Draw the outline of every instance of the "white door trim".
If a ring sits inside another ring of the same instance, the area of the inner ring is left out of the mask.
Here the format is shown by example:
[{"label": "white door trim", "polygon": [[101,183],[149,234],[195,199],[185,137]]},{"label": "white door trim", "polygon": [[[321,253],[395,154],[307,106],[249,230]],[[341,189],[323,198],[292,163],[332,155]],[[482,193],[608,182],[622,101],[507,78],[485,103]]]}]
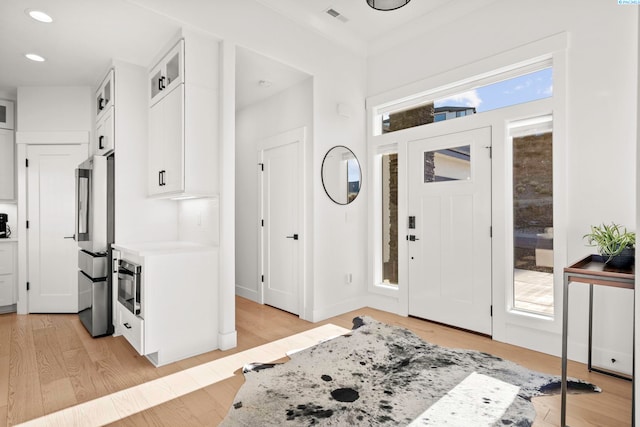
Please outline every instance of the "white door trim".
[{"label": "white door trim", "polygon": [[[299,143],[298,156],[298,161],[300,181],[299,219],[300,241],[298,246],[298,259],[301,265],[297,272],[298,278],[298,316],[304,318],[306,311],[304,306],[306,287],[306,263],[305,250],[307,239],[305,235],[307,228],[305,203],[306,199],[306,169],[305,165],[306,149],[306,127],[302,127],[268,137],[259,141],[257,145],[257,157],[259,166],[263,161],[263,151],[294,143]],[[258,302],[264,305],[264,283],[262,279],[264,272],[264,228],[258,222],[258,275],[257,279],[258,285]],[[258,167],[258,186],[259,190],[258,219],[264,218],[263,174]]]}]

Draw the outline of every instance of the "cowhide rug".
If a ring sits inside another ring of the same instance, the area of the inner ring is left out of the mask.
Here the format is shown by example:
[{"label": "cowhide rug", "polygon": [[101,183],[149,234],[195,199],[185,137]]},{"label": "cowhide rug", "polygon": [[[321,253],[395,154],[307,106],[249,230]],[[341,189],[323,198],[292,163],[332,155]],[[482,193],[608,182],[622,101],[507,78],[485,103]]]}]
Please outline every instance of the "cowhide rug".
[{"label": "cowhide rug", "polygon": [[[312,425],[359,426],[401,426],[411,424],[418,426],[474,426],[485,425],[508,426],[531,426],[535,417],[535,411],[530,398],[540,395],[559,393],[560,377],[536,372],[489,354],[475,351],[444,348],[424,341],[409,330],[381,323],[369,317],[355,317],[353,332],[291,355],[291,360],[281,364],[252,364],[252,369],[245,373],[246,380],[221,426],[308,426]],[[575,392],[600,392],[599,387],[572,378],[569,382],[569,390]]]}]

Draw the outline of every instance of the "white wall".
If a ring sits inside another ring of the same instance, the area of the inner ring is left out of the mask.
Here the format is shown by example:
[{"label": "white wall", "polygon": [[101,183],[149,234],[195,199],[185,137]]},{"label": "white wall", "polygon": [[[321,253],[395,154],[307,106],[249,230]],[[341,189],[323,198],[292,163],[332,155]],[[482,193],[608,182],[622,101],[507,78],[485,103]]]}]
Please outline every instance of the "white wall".
[{"label": "white wall", "polygon": [[[265,100],[248,106],[236,112],[236,294],[259,301],[259,268],[258,257],[259,251],[258,226],[260,219],[259,203],[260,191],[259,187],[258,144],[261,140],[301,127],[307,127],[307,135],[312,135],[313,127],[313,79],[310,78]],[[312,153],[313,141],[312,136],[306,139],[308,159]],[[310,168],[306,166],[306,175],[311,176]]]},{"label": "white wall", "polygon": [[[569,39],[567,54],[567,119],[565,124],[567,156],[566,175],[555,178],[565,181],[568,189],[568,213],[565,223],[557,225],[567,229],[567,257],[565,265],[594,251],[585,246],[582,237],[592,224],[614,221],[634,228],[636,222],[635,207],[636,135],[637,105],[638,17],[634,7],[617,6],[616,2],[544,1],[502,0],[452,23],[449,27],[428,31],[403,46],[369,57],[367,91],[370,96],[382,93],[486,59],[498,54],[562,32],[567,32]],[[631,339],[631,299],[621,291],[608,289],[596,293],[596,328],[594,335],[595,356],[607,359],[607,354],[619,354],[630,363]],[[570,357],[584,361],[587,335],[585,308],[587,304],[587,287],[575,285],[570,295]],[[514,328],[505,339],[520,344],[535,341],[536,332]],[[558,334],[551,338],[556,354],[560,352]]]},{"label": "white wall", "polygon": [[[640,175],[638,172],[638,166],[640,163],[640,150],[636,150],[636,220],[635,224],[637,232],[640,228]],[[635,292],[635,307],[637,307],[635,317],[635,346],[634,348],[635,354],[640,354],[640,316],[637,311],[640,311],[640,292]],[[637,103],[638,107],[636,125],[636,147],[640,146],[640,126],[637,125],[640,123],[640,71],[637,74]],[[640,425],[640,402],[636,398],[634,412],[635,417],[634,422],[635,425]],[[635,397],[640,394],[640,381],[635,381],[634,386]],[[635,358],[635,372],[640,372],[640,358]],[[637,9],[637,19],[638,27],[640,30],[640,8]],[[637,272],[640,265],[640,257],[636,257],[636,262],[635,269]],[[640,246],[639,236],[636,234],[636,249]],[[637,51],[638,57],[640,63],[640,42]]]},{"label": "white wall", "polygon": [[[253,0],[235,0],[231,2],[207,2],[192,0],[177,2],[166,0],[135,0],[135,3],[207,31],[225,41],[237,44],[306,72],[314,77],[313,121],[313,147],[310,166],[313,182],[308,185],[311,210],[308,215],[312,229],[307,237],[313,262],[306,271],[306,281],[313,291],[306,301],[308,313],[305,318],[316,320],[363,306],[366,243],[365,204],[363,195],[347,208],[334,205],[324,194],[320,177],[320,164],[326,151],[334,145],[345,145],[352,149],[358,158],[363,159],[365,151],[364,121],[365,77],[365,61],[348,50],[336,45],[312,31],[305,30],[289,19]],[[337,106],[341,102],[353,110],[352,118],[347,118],[337,115]],[[354,282],[347,291],[343,285],[345,270],[352,270]],[[364,182],[364,193],[369,184]]]},{"label": "white wall", "polygon": [[92,112],[93,88],[83,86],[81,87],[18,87],[17,117],[17,131],[23,132],[34,131],[44,131],[48,132],[59,131],[91,131],[93,119]]}]

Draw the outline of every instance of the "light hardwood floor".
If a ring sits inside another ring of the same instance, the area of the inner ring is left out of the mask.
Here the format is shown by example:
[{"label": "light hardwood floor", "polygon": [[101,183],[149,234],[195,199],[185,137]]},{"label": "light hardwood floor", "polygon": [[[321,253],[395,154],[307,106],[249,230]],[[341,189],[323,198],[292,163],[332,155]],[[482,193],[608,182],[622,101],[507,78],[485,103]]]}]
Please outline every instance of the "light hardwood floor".
[{"label": "light hardwood floor", "polygon": [[[405,318],[369,308],[364,308],[314,324],[300,320],[296,316],[237,297],[237,315],[238,347],[227,352],[214,351],[156,369],[145,358],[138,355],[122,337],[91,338],[79,322],[77,315],[38,315],[18,316],[14,314],[0,315],[0,427],[16,424],[162,377],[328,323],[350,328],[352,317],[365,314],[384,322],[409,328],[424,339],[445,346],[475,349],[491,353],[521,364],[529,368],[553,374],[560,374],[559,358],[492,341],[487,338],[413,318]],[[119,426],[216,426],[225,415],[243,381],[241,374],[208,386],[144,411],[114,423]],[[589,372],[583,364],[569,363],[569,375],[591,381],[604,390],[599,394],[569,396],[568,423],[572,426],[629,426],[631,414],[631,382]],[[545,396],[533,399],[538,414],[534,426],[559,426],[560,410],[560,396]]]}]

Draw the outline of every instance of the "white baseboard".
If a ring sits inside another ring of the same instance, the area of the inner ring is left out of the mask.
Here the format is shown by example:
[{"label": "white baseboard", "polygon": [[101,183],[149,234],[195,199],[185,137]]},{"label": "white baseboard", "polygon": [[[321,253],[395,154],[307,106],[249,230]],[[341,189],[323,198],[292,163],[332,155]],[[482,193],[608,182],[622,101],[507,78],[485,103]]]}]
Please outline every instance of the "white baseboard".
[{"label": "white baseboard", "polygon": [[356,310],[362,308],[366,306],[361,298],[357,299],[353,299],[341,302],[341,303],[319,309],[313,310],[311,322],[318,322],[326,319],[332,317],[340,315],[350,311]]},{"label": "white baseboard", "polygon": [[237,347],[237,331],[234,331],[226,333],[218,333],[218,343],[219,349],[223,351],[231,349]]},{"label": "white baseboard", "polygon": [[259,295],[257,291],[255,290],[250,289],[237,285],[236,285],[235,289],[236,295],[259,303]]}]

